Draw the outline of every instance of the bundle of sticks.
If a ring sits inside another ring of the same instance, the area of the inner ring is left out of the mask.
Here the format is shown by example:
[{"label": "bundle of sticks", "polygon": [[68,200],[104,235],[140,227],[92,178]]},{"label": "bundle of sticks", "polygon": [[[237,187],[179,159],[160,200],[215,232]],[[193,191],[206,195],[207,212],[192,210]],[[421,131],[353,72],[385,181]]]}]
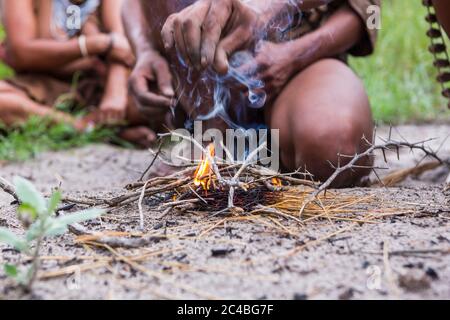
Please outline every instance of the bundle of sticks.
[{"label": "bundle of sticks", "polygon": [[117,197],[105,199],[100,198],[92,199],[81,199],[66,198],[65,202],[81,204],[89,206],[100,206],[111,209],[122,207],[134,203],[138,203],[140,215],[140,227],[144,230],[144,204],[148,211],[161,212],[163,217],[172,211],[181,211],[196,210],[200,212],[208,212],[210,216],[215,216],[231,214],[242,214],[250,212],[263,205],[276,203],[276,195],[285,191],[294,186],[303,186],[310,192],[318,188],[318,184],[312,180],[312,176],[306,172],[296,172],[288,174],[279,173],[257,164],[256,155],[267,145],[263,144],[254,151],[248,155],[244,161],[239,162],[231,161],[219,163],[213,154],[211,147],[205,148],[201,147],[204,157],[198,165],[191,165],[170,175],[161,177],[154,177],[144,181],[139,181],[126,186],[127,193]]},{"label": "bundle of sticks", "polygon": [[[289,220],[301,224],[310,219],[322,218],[361,222],[353,205],[361,203],[361,199],[350,197],[336,193],[327,192],[335,179],[344,172],[358,167],[357,163],[361,158],[374,156],[375,151],[399,153],[401,149],[420,150],[426,157],[434,159],[431,164],[420,165],[414,170],[409,170],[383,180],[379,179],[379,185],[390,185],[393,181],[397,183],[411,173],[435,168],[442,165],[450,167],[450,161],[439,158],[436,152],[426,146],[427,140],[414,143],[393,140],[390,133],[388,139],[382,139],[382,143],[376,145],[368,142],[367,150],[354,156],[340,155],[347,160],[334,167],[335,171],[328,180],[322,183],[314,182],[312,176],[308,172],[298,171],[287,174],[276,172],[258,164],[257,154],[267,145],[262,144],[242,161],[235,161],[230,157],[225,161],[220,161],[214,155],[214,150],[199,144],[190,137],[179,137],[188,140],[202,150],[203,158],[199,163],[188,165],[171,175],[146,179],[142,176],[140,180],[126,186],[126,192],[121,195],[110,198],[91,197],[83,199],[65,198],[65,203],[104,208],[110,213],[125,206],[137,204],[139,211],[139,224],[141,231],[145,231],[145,213],[154,214],[160,220],[168,214],[177,213],[190,213],[203,214],[209,217],[228,217],[232,216],[245,217],[256,215],[267,215]],[[90,236],[96,234],[80,225],[73,225],[70,230],[77,235]],[[126,240],[126,246],[141,246],[146,240],[142,238]],[[0,180],[2,189],[14,196],[14,189],[3,180]],[[124,245],[123,241],[109,236],[104,239],[107,243]],[[160,151],[154,153],[154,157],[148,169],[160,158]],[[376,173],[377,167],[370,168]],[[367,197],[362,197],[363,201],[368,201]]]}]

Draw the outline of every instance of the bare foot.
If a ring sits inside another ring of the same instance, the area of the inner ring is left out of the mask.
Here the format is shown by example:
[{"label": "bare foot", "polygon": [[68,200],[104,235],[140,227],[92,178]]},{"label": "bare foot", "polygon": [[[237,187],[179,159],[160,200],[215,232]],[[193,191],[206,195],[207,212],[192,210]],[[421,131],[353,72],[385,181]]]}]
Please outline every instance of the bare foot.
[{"label": "bare foot", "polygon": [[143,148],[148,148],[152,146],[155,142],[157,138],[156,134],[150,129],[144,126],[137,126],[139,127],[134,127],[123,129],[119,135],[124,140]]}]

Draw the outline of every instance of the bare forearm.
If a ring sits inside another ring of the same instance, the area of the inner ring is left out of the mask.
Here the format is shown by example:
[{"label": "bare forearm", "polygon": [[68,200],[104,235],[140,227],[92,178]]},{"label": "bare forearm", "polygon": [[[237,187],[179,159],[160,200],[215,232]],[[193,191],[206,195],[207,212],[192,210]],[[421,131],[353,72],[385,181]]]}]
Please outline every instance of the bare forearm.
[{"label": "bare forearm", "polygon": [[126,4],[122,9],[122,18],[125,29],[127,35],[136,57],[139,58],[139,55],[145,52],[154,50],[154,46],[151,42],[150,37],[151,32],[150,27],[146,20],[142,1],[138,0],[128,0]]},{"label": "bare forearm", "polygon": [[128,4],[128,0],[125,1],[121,0],[115,0],[113,1],[103,1],[102,6],[102,19],[103,25],[106,31],[120,34],[124,34],[124,29],[121,17],[121,11],[125,4],[125,8]]},{"label": "bare forearm", "polygon": [[[82,55],[77,38],[68,41],[62,42],[52,40],[40,39],[36,39],[20,44],[8,44],[8,63],[14,68],[19,71],[56,71],[61,67],[65,66],[81,58]],[[98,37],[88,37],[86,43],[89,54],[94,55],[100,54],[107,48],[109,40],[107,35],[103,40]]]},{"label": "bare forearm", "polygon": [[307,52],[302,48],[297,52],[301,52],[302,57],[298,57],[299,65],[309,65],[321,59],[329,57],[333,57],[346,52],[353,47],[360,41],[364,34],[364,26],[358,15],[348,6],[344,6],[335,13],[323,26],[316,30],[293,42],[291,45],[300,47],[305,42],[312,44]]},{"label": "bare forearm", "polygon": [[107,80],[105,90],[105,97],[118,97],[126,99],[128,95],[128,82],[129,70],[124,66],[120,64],[110,64],[108,71]]},{"label": "bare forearm", "polygon": [[299,10],[307,10],[329,3],[334,0],[268,0],[264,1],[258,0],[242,0],[246,3],[256,11],[257,11],[260,16],[262,20],[268,22],[282,13],[287,12],[295,13]]},{"label": "bare forearm", "polygon": [[76,72],[93,71],[97,72],[98,76],[105,74],[106,70],[106,66],[101,60],[96,57],[90,57],[86,58],[82,58],[74,61],[68,64],[63,66],[57,70],[50,73],[63,78],[67,77],[72,77]]}]

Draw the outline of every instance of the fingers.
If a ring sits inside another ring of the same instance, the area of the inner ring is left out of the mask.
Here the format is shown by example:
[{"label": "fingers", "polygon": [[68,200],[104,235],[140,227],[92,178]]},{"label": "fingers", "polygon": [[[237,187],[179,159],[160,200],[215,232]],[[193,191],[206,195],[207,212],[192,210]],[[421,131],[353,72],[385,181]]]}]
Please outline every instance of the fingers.
[{"label": "fingers", "polygon": [[162,62],[158,62],[153,64],[153,72],[156,77],[157,84],[159,89],[162,94],[169,98],[172,98],[175,94],[172,83],[172,75],[167,64]]},{"label": "fingers", "polygon": [[187,55],[187,59],[190,63],[190,65],[194,67],[198,70],[201,66],[200,49],[201,51],[201,28],[199,24],[188,18],[183,24],[183,28],[184,30],[183,34],[185,47],[185,54]]},{"label": "fingers", "polygon": [[[130,80],[130,90],[136,101],[139,107],[144,108],[155,108],[164,109],[160,112],[165,112],[172,104],[172,98],[161,95],[156,94],[150,91],[148,81],[153,80],[141,75],[132,76]],[[168,88],[164,90],[170,93]],[[167,84],[163,84],[165,88]]]},{"label": "fingers", "polygon": [[220,42],[218,46],[215,54],[213,63],[213,67],[217,72],[221,74],[225,74],[228,72],[229,64],[228,58],[232,53],[237,51],[242,48],[243,44],[242,39],[246,39],[248,32],[245,28],[239,27],[232,33],[226,37]]},{"label": "fingers", "polygon": [[[217,1],[213,1],[206,16],[202,29],[203,32],[201,41],[202,45],[201,50],[201,64],[203,68],[214,64],[216,56],[218,55],[221,62],[221,69],[223,69],[223,58],[226,54],[222,47],[222,52],[216,54],[216,50],[218,46],[222,33],[232,13],[231,6],[223,6],[223,3]],[[226,65],[224,69],[228,69]]]},{"label": "fingers", "polygon": [[175,43],[175,47],[181,63],[186,67],[187,66],[191,66],[192,64],[189,58],[187,53],[186,46],[183,33],[184,33],[184,30],[182,30],[182,22],[178,19],[177,18],[174,22],[174,30],[173,35]]},{"label": "fingers", "polygon": [[202,25],[208,11],[212,0],[201,0],[196,2],[179,13],[171,15],[167,20],[162,29],[161,34],[164,46],[166,50],[177,49],[181,59],[186,65],[192,66],[199,70],[201,66],[200,59]]},{"label": "fingers", "polygon": [[113,107],[107,107],[105,108],[100,110],[98,114],[96,116],[96,122],[97,124],[110,125],[119,125],[123,123],[125,119],[125,112],[124,110],[120,110]]},{"label": "fingers", "polygon": [[177,14],[172,14],[174,15],[169,16],[166,21],[161,31],[161,33],[163,44],[166,50],[168,50],[173,49],[175,44],[174,37],[174,27],[175,19],[177,18]]},{"label": "fingers", "polygon": [[203,23],[210,9],[212,1],[210,0],[202,0],[195,3],[190,10],[193,14],[192,16],[185,19],[182,25],[183,30],[184,42],[186,46],[186,54],[192,65],[194,67],[197,69],[201,69],[201,55],[202,39]]},{"label": "fingers", "polygon": [[133,54],[131,53],[130,53],[126,56],[125,61],[125,66],[129,68],[132,68],[134,65],[136,61],[136,60]]}]

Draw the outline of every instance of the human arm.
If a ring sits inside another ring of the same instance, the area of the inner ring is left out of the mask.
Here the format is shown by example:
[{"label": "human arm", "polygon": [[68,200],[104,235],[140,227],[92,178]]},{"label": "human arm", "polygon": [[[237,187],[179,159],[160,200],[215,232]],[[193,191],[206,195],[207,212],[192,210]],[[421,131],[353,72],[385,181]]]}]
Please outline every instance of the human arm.
[{"label": "human arm", "polygon": [[157,31],[152,30],[147,22],[146,11],[144,10],[145,0],[128,0],[127,5],[123,7],[122,13],[125,29],[136,57],[136,64],[130,77],[129,84],[131,92],[139,108],[148,115],[166,113],[171,105],[174,94],[174,90],[172,84],[172,76],[167,61],[162,55],[158,48],[157,44],[153,43],[151,34]]},{"label": "human arm", "polygon": [[236,0],[200,0],[183,10],[170,16],[162,29],[162,37],[166,50],[177,49],[183,60],[189,65],[197,69],[213,66],[220,73],[226,73],[228,69],[228,58],[232,53],[252,44],[273,20],[285,13],[294,14],[300,10],[305,10],[331,2],[331,0],[295,0],[291,1],[269,0],[250,0],[246,1]]},{"label": "human arm", "polygon": [[[99,116],[99,121],[103,123],[116,123],[125,119],[128,102],[128,79],[129,71],[127,66],[110,59],[108,66],[107,75],[104,94],[99,107],[100,111]],[[102,3],[101,12],[103,27],[106,31],[114,36],[114,47],[119,46],[124,55],[128,56],[132,56],[131,48],[126,38],[121,16],[121,11],[124,0],[116,0],[114,1],[105,1]]]},{"label": "human arm", "polygon": [[[49,39],[43,39],[38,37],[37,23],[33,8],[33,0],[23,0],[21,1],[3,1],[3,6],[4,26],[7,36],[7,63],[18,71],[38,71],[49,72],[56,71],[61,67],[69,64],[83,57],[77,38],[62,42]],[[107,50],[110,42],[110,37],[104,33],[86,37],[86,47],[90,55],[100,55]]]},{"label": "human arm", "polygon": [[265,85],[265,89],[272,97],[276,96],[293,76],[318,60],[330,57],[334,57],[344,53],[358,44],[364,36],[365,27],[361,19],[356,12],[346,4],[339,9],[320,27],[314,31],[292,41],[278,44],[269,42],[262,43],[258,51],[255,60],[256,67],[258,71],[256,77],[264,81]]}]

